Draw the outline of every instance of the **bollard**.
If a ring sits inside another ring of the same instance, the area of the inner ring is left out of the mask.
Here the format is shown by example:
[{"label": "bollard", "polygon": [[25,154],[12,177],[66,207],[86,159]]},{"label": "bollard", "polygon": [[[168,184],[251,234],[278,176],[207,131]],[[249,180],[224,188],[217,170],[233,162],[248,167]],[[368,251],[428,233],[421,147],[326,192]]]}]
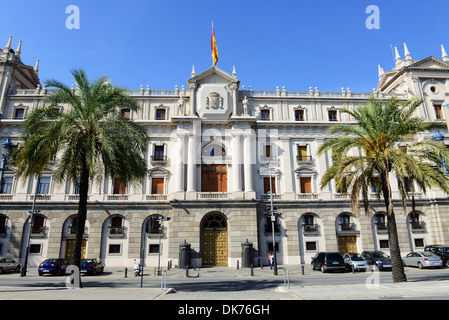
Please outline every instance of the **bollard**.
[{"label": "bollard", "polygon": [[263,269],[263,264],[261,259],[259,256],[259,264],[261,269]]},{"label": "bollard", "polygon": [[125,273],[124,278],[128,278],[127,277],[128,268],[125,268]]},{"label": "bollard", "polygon": [[189,266],[187,265],[185,266],[186,272],[186,277],[189,277]]},{"label": "bollard", "polygon": [[304,265],[301,265],[301,272],[303,276],[305,273],[305,269]]},{"label": "bollard", "polygon": [[354,265],[351,266],[352,272],[354,275],[355,273],[355,269]]},{"label": "bollard", "polygon": [[251,276],[254,276],[253,264],[250,265],[251,269]]},{"label": "bollard", "polygon": [[239,260],[237,260],[237,270],[239,270]]}]

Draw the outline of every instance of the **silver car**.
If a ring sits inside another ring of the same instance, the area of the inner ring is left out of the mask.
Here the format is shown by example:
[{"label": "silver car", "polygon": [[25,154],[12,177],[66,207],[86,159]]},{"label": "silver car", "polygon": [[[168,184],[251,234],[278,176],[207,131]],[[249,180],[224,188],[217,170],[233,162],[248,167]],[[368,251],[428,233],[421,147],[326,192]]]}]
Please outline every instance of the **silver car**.
[{"label": "silver car", "polygon": [[404,267],[405,266],[411,266],[418,267],[421,269],[427,267],[442,267],[443,265],[443,261],[442,263],[441,257],[433,253],[425,251],[421,251],[423,252],[412,252],[408,254],[402,259]]},{"label": "silver car", "polygon": [[365,272],[369,269],[369,265],[368,264],[362,256],[358,253],[345,253],[343,257],[346,266],[348,270],[361,271]]},{"label": "silver car", "polygon": [[6,271],[12,271],[19,272],[21,269],[21,265],[10,258],[0,258],[0,273],[2,273]]}]

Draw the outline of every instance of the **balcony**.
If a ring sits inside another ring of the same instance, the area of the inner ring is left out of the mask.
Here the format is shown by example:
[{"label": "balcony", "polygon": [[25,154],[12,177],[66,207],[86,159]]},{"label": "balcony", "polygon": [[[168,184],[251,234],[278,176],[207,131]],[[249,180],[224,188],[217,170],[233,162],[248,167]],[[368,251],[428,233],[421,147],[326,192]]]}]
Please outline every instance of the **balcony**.
[{"label": "balcony", "polygon": [[312,193],[299,193],[301,194],[296,194],[295,197],[296,200],[301,200],[305,199],[309,200],[310,199],[318,199],[318,194]]},{"label": "balcony", "polygon": [[377,234],[387,234],[388,232],[388,231],[387,227],[385,223],[377,223],[375,224],[376,226],[376,230]]},{"label": "balcony", "polygon": [[46,229],[48,229],[44,226],[38,225],[33,225],[31,229],[31,236],[34,238],[45,238],[46,234]]},{"label": "balcony", "polygon": [[303,224],[303,234],[306,235],[319,235],[319,225],[315,224]]},{"label": "balcony", "polygon": [[149,195],[146,195],[146,200],[149,201],[166,201],[167,199],[167,195],[165,194],[153,194]]},{"label": "balcony", "polygon": [[151,163],[156,164],[163,164],[167,163],[167,156],[162,156],[159,155],[155,156],[151,156]]},{"label": "balcony", "polygon": [[357,225],[353,223],[340,223],[337,232],[338,235],[359,235],[360,233],[361,232],[357,230]]},{"label": "balcony", "polygon": [[426,226],[425,222],[410,222],[411,228],[412,233],[423,233],[427,232],[426,227]]},{"label": "balcony", "polygon": [[[272,224],[273,223],[268,223],[264,225],[264,231],[266,235],[268,234],[272,234],[272,229],[273,231]],[[276,234],[280,234],[281,233],[280,226],[279,224],[275,223],[274,226],[274,231]]]},{"label": "balcony", "polygon": [[125,237],[125,227],[121,226],[113,226],[109,225],[108,228],[108,236],[111,238],[121,238]]},{"label": "balcony", "polygon": [[297,157],[296,155],[297,163],[300,164],[311,164],[313,163],[313,159],[312,156],[310,156],[298,155]]},{"label": "balcony", "polygon": [[[265,193],[267,194],[262,194],[261,196],[261,200],[271,200],[271,194],[269,193]],[[273,194],[273,200],[282,200],[282,195],[280,194]]]},{"label": "balcony", "polygon": [[198,199],[227,199],[229,198],[231,193],[225,192],[198,192]]}]

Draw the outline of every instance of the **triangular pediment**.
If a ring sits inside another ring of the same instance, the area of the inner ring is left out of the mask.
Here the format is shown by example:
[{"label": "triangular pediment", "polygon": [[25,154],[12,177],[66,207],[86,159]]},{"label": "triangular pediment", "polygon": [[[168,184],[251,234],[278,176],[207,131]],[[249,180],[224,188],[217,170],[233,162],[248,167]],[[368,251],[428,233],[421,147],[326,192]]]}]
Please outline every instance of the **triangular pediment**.
[{"label": "triangular pediment", "polygon": [[222,83],[220,82],[229,83],[237,83],[237,85],[240,81],[234,76],[230,74],[215,66],[212,66],[204,71],[196,75],[195,75],[188,80],[188,83],[195,83],[193,82],[200,83],[204,82],[215,83]]},{"label": "triangular pediment", "polygon": [[448,64],[441,60],[432,56],[430,56],[426,58],[418,61],[409,66],[409,68],[420,69],[436,69],[449,70],[449,64]]}]

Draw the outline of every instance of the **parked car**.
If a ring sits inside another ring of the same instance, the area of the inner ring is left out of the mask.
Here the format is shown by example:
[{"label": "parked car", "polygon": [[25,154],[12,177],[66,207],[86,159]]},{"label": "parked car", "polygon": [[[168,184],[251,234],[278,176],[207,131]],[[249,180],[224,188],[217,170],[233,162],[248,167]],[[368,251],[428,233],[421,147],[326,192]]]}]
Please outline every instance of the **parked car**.
[{"label": "parked car", "polygon": [[60,258],[56,258],[58,259],[47,259],[42,262],[39,266],[38,271],[39,276],[43,276],[43,274],[65,274],[67,268],[70,264],[69,262],[64,259]]},{"label": "parked car", "polygon": [[346,269],[344,260],[339,252],[319,252],[313,257],[311,262],[313,271],[318,269],[322,271],[323,273],[327,271],[339,271],[343,272]]},{"label": "parked car", "polygon": [[89,273],[95,275],[98,273],[102,273],[104,270],[104,266],[102,262],[96,259],[82,259],[81,262],[81,273]]},{"label": "parked car", "polygon": [[429,245],[425,247],[424,251],[434,253],[441,257],[443,265],[447,267],[449,267],[449,246],[437,245]]},{"label": "parked car", "polygon": [[379,269],[380,270],[390,270],[392,269],[392,265],[390,257],[388,255],[381,251],[363,251],[361,255],[366,261],[369,265],[376,265]]},{"label": "parked car", "polygon": [[345,253],[343,257],[346,266],[348,270],[361,271],[366,272],[369,268],[369,266],[365,259],[358,253]]},{"label": "parked car", "polygon": [[421,269],[425,267],[442,267],[443,263],[441,257],[434,253],[426,251],[422,251],[424,252],[412,252],[408,254],[402,259],[404,267],[405,266],[411,266],[418,267]]},{"label": "parked car", "polygon": [[10,258],[1,258],[0,261],[0,273],[2,273],[8,271],[20,272],[21,268],[21,265],[12,259]]}]

